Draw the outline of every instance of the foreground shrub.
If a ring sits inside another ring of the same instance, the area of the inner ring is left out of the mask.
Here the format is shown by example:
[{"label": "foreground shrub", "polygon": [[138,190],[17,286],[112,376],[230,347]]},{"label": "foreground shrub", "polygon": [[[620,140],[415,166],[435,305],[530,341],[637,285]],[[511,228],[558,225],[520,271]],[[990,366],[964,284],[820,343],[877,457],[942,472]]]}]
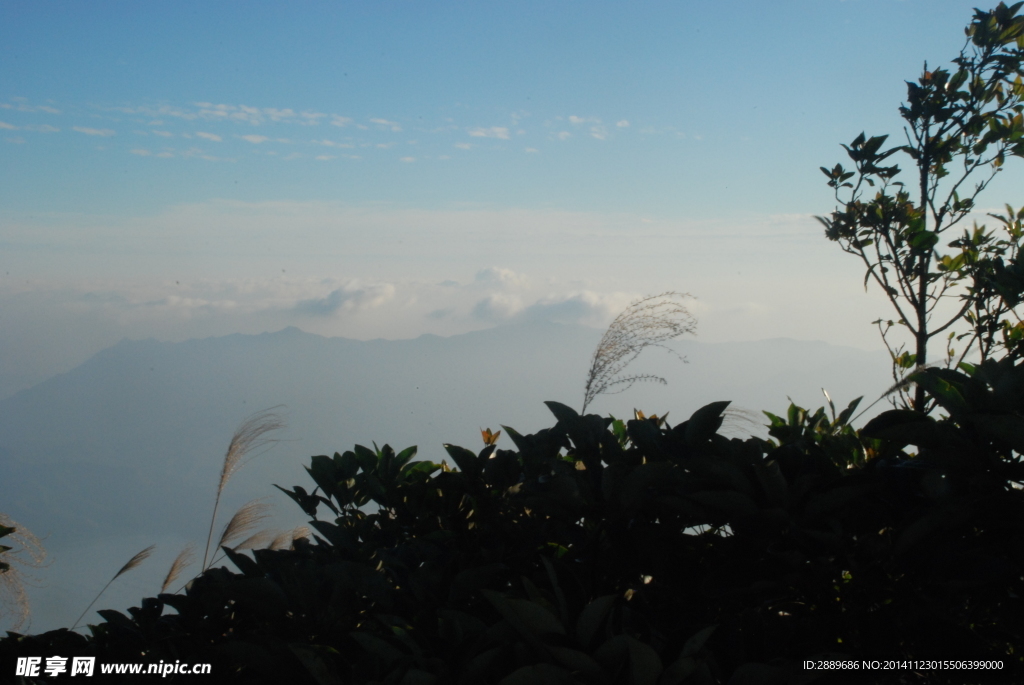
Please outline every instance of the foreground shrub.
[{"label": "foreground shrub", "polygon": [[103,662],[211,662],[217,681],[321,683],[630,683],[799,683],[813,679],[801,664],[806,659],[997,659],[1004,670],[986,674],[932,671],[825,674],[819,682],[983,682],[1011,682],[1024,657],[1024,492],[1014,485],[1024,479],[1024,366],[993,362],[962,372],[928,369],[914,377],[950,415],[940,420],[910,411],[886,411],[858,433],[847,424],[857,402],[838,415],[791,407],[786,418],[769,415],[771,440],[726,438],[718,433],[727,402],[711,403],[677,426],[641,414],[627,422],[586,414],[549,401],[557,424],[530,436],[505,428],[516,450],[487,445],[479,454],[448,444],[451,465],[412,460],[416,450],[366,449],[313,458],[308,470],[317,487],[284,490],[312,519],[313,539],[299,539],[293,550],[257,550],[250,555],[224,550],[238,571],[210,568],[181,594],[146,599],[126,615],[109,610],[86,637],[62,629],[34,637],[11,634],[0,643],[5,669],[16,655],[95,655]]}]

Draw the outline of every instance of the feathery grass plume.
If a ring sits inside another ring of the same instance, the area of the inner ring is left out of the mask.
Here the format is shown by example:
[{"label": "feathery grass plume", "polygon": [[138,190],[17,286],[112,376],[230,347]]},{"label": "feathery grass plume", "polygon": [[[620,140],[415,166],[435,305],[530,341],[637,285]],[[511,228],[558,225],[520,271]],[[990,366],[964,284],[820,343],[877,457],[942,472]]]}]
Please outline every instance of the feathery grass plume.
[{"label": "feathery grass plume", "polygon": [[137,567],[151,555],[155,548],[155,545],[151,545],[135,555],[114,575],[81,614],[75,622],[71,629],[74,630],[82,619],[99,598],[112,583],[119,577],[125,573]]},{"label": "feathery grass plume", "polygon": [[165,593],[168,587],[180,576],[181,572],[195,561],[195,555],[194,544],[190,542],[185,547],[177,556],[174,560],[162,584],[160,592]]},{"label": "feathery grass plume", "polygon": [[273,550],[280,550],[287,549],[293,542],[293,531],[285,531],[277,534],[266,548]]},{"label": "feathery grass plume", "polygon": [[25,588],[32,576],[26,573],[25,569],[37,569],[46,565],[46,550],[36,536],[5,514],[0,513],[0,525],[6,532],[0,539],[10,545],[0,543],[0,618],[11,617],[13,621],[8,629],[18,631],[30,617],[31,611]]},{"label": "feathery grass plume", "polygon": [[225,456],[215,498],[215,502],[204,552],[202,568],[206,569],[209,552],[220,499],[228,481],[248,460],[243,459],[251,452],[279,441],[265,436],[273,431],[283,428],[286,424],[280,415],[274,411],[283,405],[278,405],[249,416],[234,433]]},{"label": "feathery grass plume", "polygon": [[262,520],[266,519],[269,515],[270,506],[261,499],[251,501],[240,507],[225,526],[217,544],[218,549],[254,530]]},{"label": "feathery grass plume", "polygon": [[277,550],[292,548],[296,540],[302,538],[307,537],[311,530],[306,526],[298,526],[292,530],[283,532],[276,536],[268,547],[268,549]]},{"label": "feathery grass plume", "polygon": [[[639,374],[623,377],[618,375],[647,347],[660,347],[680,356],[662,343],[688,333],[695,334],[696,320],[681,302],[692,295],[670,291],[641,299],[632,303],[612,322],[595,350],[585,384],[585,396],[581,413],[585,413],[587,408],[598,395],[622,393],[638,381],[651,381],[667,384],[664,378],[648,374]],[[609,389],[619,385],[626,386],[609,394]]]},{"label": "feathery grass plume", "polygon": [[[268,518],[271,507],[260,498],[247,503],[238,510],[225,526],[217,544],[217,549],[227,546],[233,551],[258,547],[263,542],[269,540],[273,532],[268,530],[261,530],[252,535],[249,535],[264,519]],[[201,569],[200,573],[204,572],[218,562],[225,555],[212,554],[209,565]],[[232,547],[230,543],[246,535],[250,536]]]},{"label": "feathery grass plume", "polygon": [[232,551],[238,551],[250,549],[256,549],[270,546],[277,538],[276,531],[271,529],[264,529],[258,531],[241,542],[231,547]]}]

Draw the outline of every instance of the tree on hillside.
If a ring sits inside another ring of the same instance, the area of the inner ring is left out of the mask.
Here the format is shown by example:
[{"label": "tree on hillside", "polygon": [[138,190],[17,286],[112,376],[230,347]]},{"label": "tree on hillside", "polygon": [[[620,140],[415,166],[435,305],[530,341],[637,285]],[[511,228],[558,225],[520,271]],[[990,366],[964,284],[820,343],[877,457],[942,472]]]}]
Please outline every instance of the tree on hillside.
[{"label": "tree on hillside", "polygon": [[[899,112],[905,121],[906,144],[885,149],[888,136],[858,136],[845,148],[854,165],[850,171],[838,164],[831,169],[821,167],[841,206],[828,217],[816,217],[825,225],[827,238],[838,242],[844,251],[860,257],[866,267],[865,288],[872,279],[888,297],[898,317],[875,322],[893,358],[893,379],[900,382],[910,369],[931,363],[929,341],[945,333],[945,367],[953,367],[970,356],[984,359],[1005,354],[1019,356],[1024,350],[1024,326],[1015,310],[1024,292],[1024,264],[1019,259],[1024,213],[1007,206],[1007,215],[990,214],[1000,222],[998,231],[976,225],[954,237],[953,231],[976,208],[976,199],[1002,167],[1007,157],[1024,157],[1024,84],[1020,78],[1024,52],[1024,18],[1017,14],[1024,2],[1008,7],[1002,3],[990,12],[978,10],[966,32],[968,40],[950,69],[925,69],[916,83],[908,82],[908,97]],[[903,406],[928,411],[924,388],[918,386],[913,398],[901,393]],[[903,327],[912,335],[912,352],[887,336],[893,326]],[[904,174],[892,161],[897,155],[907,155],[910,169]],[[953,328],[964,323],[967,330]]]}]

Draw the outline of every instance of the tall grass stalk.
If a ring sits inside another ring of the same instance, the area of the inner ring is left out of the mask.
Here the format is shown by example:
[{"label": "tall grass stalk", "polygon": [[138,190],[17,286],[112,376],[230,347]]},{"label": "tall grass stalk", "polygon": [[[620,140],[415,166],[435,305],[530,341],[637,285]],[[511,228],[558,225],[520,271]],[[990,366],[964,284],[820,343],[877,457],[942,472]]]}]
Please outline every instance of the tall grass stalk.
[{"label": "tall grass stalk", "polygon": [[[281,532],[270,529],[266,529],[258,531],[241,542],[229,548],[233,551],[262,548],[272,550],[280,550],[293,548],[295,541],[309,536],[311,530],[307,527],[301,525],[291,530]],[[189,583],[199,577],[197,574],[177,590],[175,594],[185,589]],[[211,567],[224,557],[220,556],[215,555],[210,563]],[[177,576],[165,582],[163,593],[169,585]],[[266,516],[262,513],[260,519]],[[250,506],[256,502],[249,502]]]},{"label": "tall grass stalk", "polygon": [[280,409],[279,405],[256,413],[247,418],[235,432],[225,455],[215,498],[215,502],[209,528],[208,537],[204,549],[202,569],[206,569],[215,524],[221,496],[231,476],[250,460],[245,457],[254,451],[279,441],[266,435],[286,426],[285,421],[273,410]]},{"label": "tall grass stalk", "polygon": [[125,573],[137,567],[151,555],[155,548],[154,544],[135,555],[114,575],[81,614],[75,622],[71,629],[74,630],[78,624],[99,598],[116,579]]},{"label": "tall grass stalk", "polygon": [[[216,547],[217,551],[227,546],[233,551],[256,548],[273,540],[274,531],[266,529],[252,533],[264,519],[269,518],[271,506],[260,499],[249,502],[239,508],[225,526],[219,538]],[[211,554],[209,566],[205,566],[200,570],[200,574],[218,562],[224,555],[219,556],[215,552]],[[232,545],[231,543],[246,536],[242,542]]]}]

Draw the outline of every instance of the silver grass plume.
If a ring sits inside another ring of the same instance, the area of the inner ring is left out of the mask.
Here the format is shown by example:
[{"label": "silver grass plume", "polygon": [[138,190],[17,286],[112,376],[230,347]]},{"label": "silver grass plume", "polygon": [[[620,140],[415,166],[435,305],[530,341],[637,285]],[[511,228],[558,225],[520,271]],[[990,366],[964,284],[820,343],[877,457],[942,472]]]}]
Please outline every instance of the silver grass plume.
[{"label": "silver grass plume", "polygon": [[74,630],[82,619],[99,598],[112,583],[119,577],[125,573],[137,567],[151,555],[156,545],[152,545],[133,556],[108,582],[81,614],[75,622],[71,629]]},{"label": "silver grass plume", "polygon": [[160,593],[164,593],[171,584],[180,576],[181,572],[195,561],[195,552],[193,543],[188,543],[182,551],[177,556],[174,560],[162,584]]},{"label": "silver grass plume", "polygon": [[[691,295],[671,291],[641,299],[632,303],[614,320],[606,331],[593,355],[585,386],[585,396],[581,413],[585,413],[587,408],[598,395],[621,393],[639,381],[652,381],[666,385],[666,379],[651,374],[619,375],[646,347],[660,347],[676,354],[662,343],[688,333],[693,334],[696,330],[696,320],[685,307],[682,302]],[[621,389],[609,393],[609,388],[624,385]]]},{"label": "silver grass plume", "polygon": [[0,513],[0,526],[15,529],[0,540],[0,544],[9,543],[0,560],[4,561],[9,567],[0,573],[0,615],[13,617],[13,622],[8,629],[18,631],[29,618],[31,613],[25,585],[34,579],[25,569],[37,569],[46,565],[46,551],[39,539],[31,532],[5,514]]},{"label": "silver grass plume", "polygon": [[[270,506],[261,500],[257,499],[249,502],[242,506],[232,517],[226,525],[217,543],[218,548],[222,547],[244,535],[251,533],[258,525],[262,521],[269,516]],[[262,531],[256,535],[263,535]]]},{"label": "silver grass plume", "polygon": [[284,428],[286,424],[280,415],[275,412],[282,405],[279,405],[253,414],[242,423],[233,435],[223,461],[221,473],[216,493],[215,502],[204,552],[202,568],[206,570],[208,556],[221,495],[232,475],[240,469],[247,462],[246,455],[265,446],[273,444],[278,440],[266,436],[271,432]]},{"label": "silver grass plume", "polygon": [[277,550],[285,549],[293,547],[294,543],[297,539],[303,538],[308,536],[310,531],[308,527],[304,526],[299,526],[294,529],[289,531],[285,531],[276,536],[268,547],[268,549]]}]

